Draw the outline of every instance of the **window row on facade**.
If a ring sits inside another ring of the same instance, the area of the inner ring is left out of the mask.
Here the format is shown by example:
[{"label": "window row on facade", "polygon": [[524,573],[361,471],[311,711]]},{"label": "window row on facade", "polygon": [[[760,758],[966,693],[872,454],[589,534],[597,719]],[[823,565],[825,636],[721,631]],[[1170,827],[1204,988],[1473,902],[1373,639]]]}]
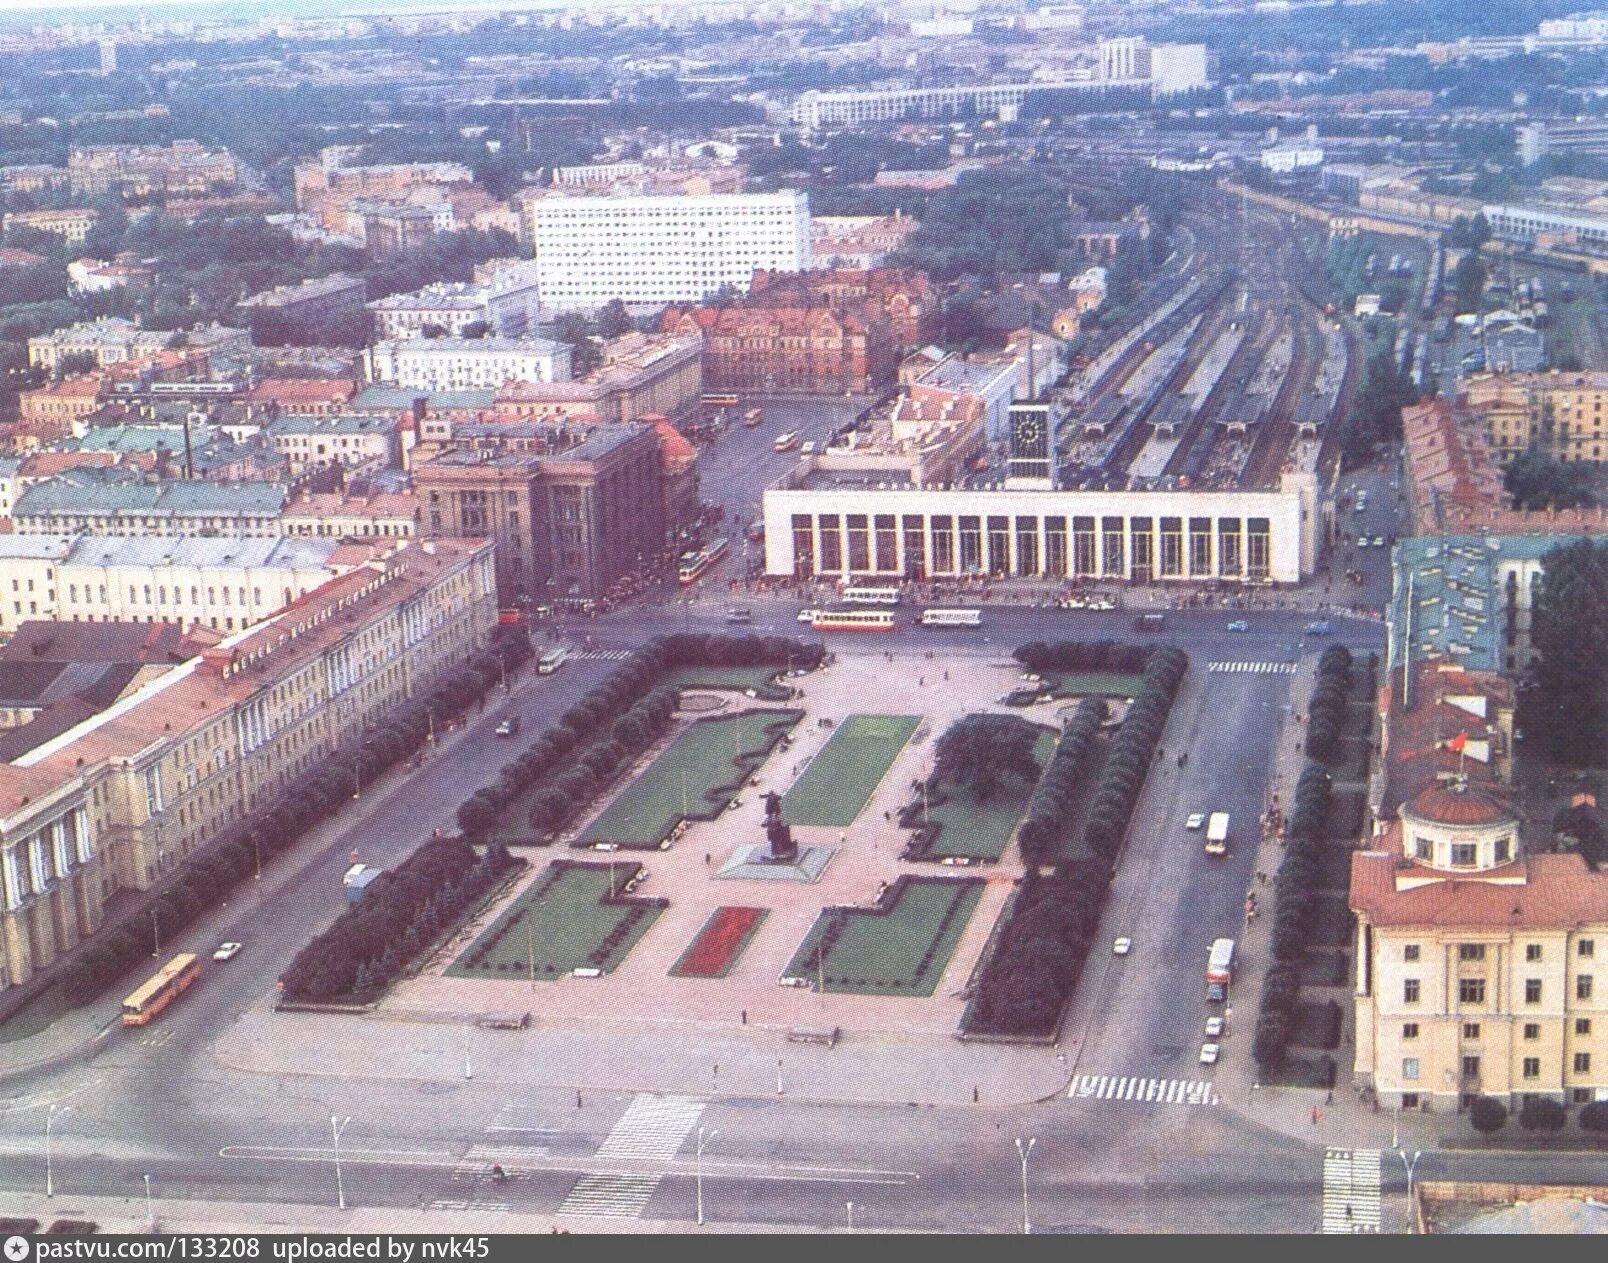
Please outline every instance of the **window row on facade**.
[{"label": "window row on facade", "polygon": [[1122,578],[1144,581],[1160,578],[1268,578],[1271,564],[1271,525],[1268,518],[1196,517],[886,514],[793,514],[791,520],[795,574],[801,578],[817,574],[893,574],[913,578],[939,574],[972,574]]}]

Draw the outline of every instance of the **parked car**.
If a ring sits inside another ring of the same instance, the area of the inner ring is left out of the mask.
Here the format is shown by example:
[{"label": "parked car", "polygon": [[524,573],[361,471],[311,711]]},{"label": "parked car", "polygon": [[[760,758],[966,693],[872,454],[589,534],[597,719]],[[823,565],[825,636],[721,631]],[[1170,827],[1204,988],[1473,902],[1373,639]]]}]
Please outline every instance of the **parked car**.
[{"label": "parked car", "polygon": [[1220,1051],[1220,1045],[1213,1042],[1202,1043],[1199,1056],[1200,1063],[1206,1065],[1213,1065],[1218,1062]]},{"label": "parked car", "polygon": [[1205,813],[1191,813],[1187,818],[1185,824],[1186,829],[1193,831],[1203,829],[1207,818]]},{"label": "parked car", "polygon": [[1207,984],[1206,1000],[1211,1003],[1225,1003],[1227,998],[1227,989],[1226,984],[1217,982]]},{"label": "parked car", "polygon": [[1375,535],[1372,540],[1372,545],[1375,547],[1386,547],[1386,540],[1383,536]]},{"label": "parked car", "polygon": [[1211,1016],[1206,1019],[1204,1030],[1205,1035],[1210,1039],[1215,1040],[1221,1037],[1224,1031],[1225,1022],[1222,1016]]},{"label": "parked car", "polygon": [[1113,954],[1117,956],[1125,956],[1130,953],[1132,946],[1132,940],[1128,937],[1119,937],[1114,941],[1113,948]]},{"label": "parked car", "polygon": [[1227,623],[1227,631],[1239,633],[1249,631],[1249,623],[1245,620],[1235,620]]},{"label": "parked car", "polygon": [[230,961],[241,952],[243,946],[240,942],[229,941],[221,944],[213,953],[213,960],[218,961]]},{"label": "parked car", "polygon": [[506,718],[498,723],[494,731],[497,737],[511,737],[519,733],[522,725],[521,717],[516,715]]},{"label": "parked car", "polygon": [[1313,635],[1328,635],[1331,629],[1329,621],[1319,620],[1307,624],[1305,630],[1306,634]]}]

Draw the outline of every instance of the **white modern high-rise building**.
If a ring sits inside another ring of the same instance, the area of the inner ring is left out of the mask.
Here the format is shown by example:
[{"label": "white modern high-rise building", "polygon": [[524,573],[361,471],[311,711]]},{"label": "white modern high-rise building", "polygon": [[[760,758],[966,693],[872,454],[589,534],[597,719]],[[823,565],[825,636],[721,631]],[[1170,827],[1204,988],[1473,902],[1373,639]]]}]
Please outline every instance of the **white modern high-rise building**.
[{"label": "white modern high-rise building", "polygon": [[567,196],[546,191],[524,195],[522,211],[537,267],[542,305],[551,309],[594,309],[616,298],[626,303],[646,305],[696,301],[728,284],[746,292],[756,269],[794,272],[811,267],[810,222],[807,194],[791,190],[755,194]]}]

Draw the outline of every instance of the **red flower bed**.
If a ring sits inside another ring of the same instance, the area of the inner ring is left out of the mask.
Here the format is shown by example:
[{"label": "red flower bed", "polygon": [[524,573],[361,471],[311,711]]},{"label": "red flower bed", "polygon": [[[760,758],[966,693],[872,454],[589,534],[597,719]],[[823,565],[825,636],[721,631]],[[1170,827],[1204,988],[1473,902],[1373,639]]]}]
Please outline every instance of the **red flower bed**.
[{"label": "red flower bed", "polygon": [[717,909],[679,960],[672,971],[676,975],[698,977],[720,977],[726,972],[767,910],[762,908],[739,906],[725,906]]}]

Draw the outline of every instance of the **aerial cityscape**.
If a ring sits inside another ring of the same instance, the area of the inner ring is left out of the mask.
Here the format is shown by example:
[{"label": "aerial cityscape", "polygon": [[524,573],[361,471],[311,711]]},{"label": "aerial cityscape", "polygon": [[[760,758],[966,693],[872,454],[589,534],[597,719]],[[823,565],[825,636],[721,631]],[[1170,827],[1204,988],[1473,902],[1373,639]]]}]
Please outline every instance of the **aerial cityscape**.
[{"label": "aerial cityscape", "polygon": [[0,1217],[10,1263],[53,1235],[986,1234],[1608,1233],[1608,855],[1608,14],[1543,0],[1484,6],[1422,0],[405,0],[389,5],[185,1],[0,11]]}]

